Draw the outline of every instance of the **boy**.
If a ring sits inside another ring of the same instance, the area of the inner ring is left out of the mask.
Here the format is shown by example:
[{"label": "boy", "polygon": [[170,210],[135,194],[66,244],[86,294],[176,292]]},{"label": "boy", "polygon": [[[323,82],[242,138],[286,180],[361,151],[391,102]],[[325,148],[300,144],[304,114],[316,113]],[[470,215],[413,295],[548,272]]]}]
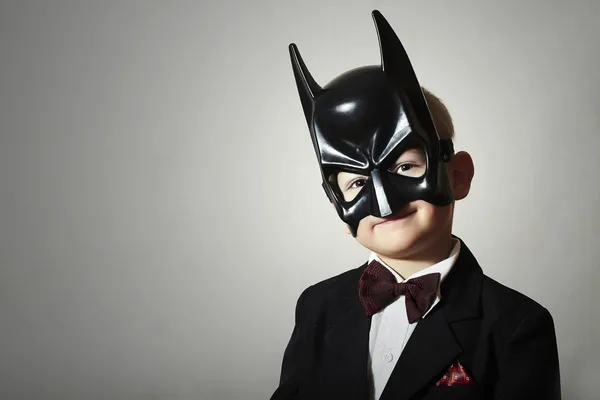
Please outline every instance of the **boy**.
[{"label": "boy", "polygon": [[451,233],[454,202],[468,196],[474,169],[470,156],[464,152],[454,153],[452,144],[453,126],[447,110],[435,96],[421,89],[404,49],[390,26],[378,11],[372,14],[378,31],[382,66],[357,68],[341,75],[322,88],[313,79],[294,45],[290,45],[292,64],[301,100],[321,169],[324,189],[350,234],[372,252],[368,262],[358,268],[311,286],[302,293],[297,303],[295,326],[284,355],[279,386],[271,399],[490,399],[507,400],[530,399],[560,399],[560,381],[556,339],[552,317],[545,308],[523,295],[498,283],[484,275],[476,260],[465,244]]}]

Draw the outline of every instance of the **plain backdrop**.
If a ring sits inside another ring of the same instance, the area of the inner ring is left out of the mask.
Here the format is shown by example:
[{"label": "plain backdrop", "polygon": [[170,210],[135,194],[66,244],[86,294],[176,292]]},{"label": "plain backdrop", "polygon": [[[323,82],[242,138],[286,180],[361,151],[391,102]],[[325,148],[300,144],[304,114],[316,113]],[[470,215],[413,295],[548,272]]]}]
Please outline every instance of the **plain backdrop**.
[{"label": "plain backdrop", "polygon": [[456,205],[455,233],[465,240],[489,276],[532,297],[552,311],[557,329],[564,399],[599,400],[600,350],[599,304],[600,216],[600,89],[600,1],[357,1],[41,1],[1,0],[0,5],[0,399],[267,399],[276,388],[284,349],[292,331],[295,302],[305,287],[364,263],[369,253],[348,236],[321,189],[319,172],[292,75],[287,45],[296,42],[314,76],[322,85],[350,68],[379,63],[377,38],[370,11],[380,9],[405,44],[421,83],[443,99],[452,113],[457,131],[456,149],[471,152],[477,169],[470,196]]}]

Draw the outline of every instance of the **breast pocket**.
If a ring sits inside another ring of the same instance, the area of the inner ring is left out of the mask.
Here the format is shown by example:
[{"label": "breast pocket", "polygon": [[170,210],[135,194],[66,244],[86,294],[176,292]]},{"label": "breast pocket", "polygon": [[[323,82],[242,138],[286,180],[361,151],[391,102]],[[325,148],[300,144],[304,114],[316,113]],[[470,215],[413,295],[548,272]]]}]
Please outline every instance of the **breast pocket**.
[{"label": "breast pocket", "polygon": [[421,399],[425,400],[482,400],[484,399],[479,386],[476,384],[471,384],[469,385],[436,386],[429,388]]}]

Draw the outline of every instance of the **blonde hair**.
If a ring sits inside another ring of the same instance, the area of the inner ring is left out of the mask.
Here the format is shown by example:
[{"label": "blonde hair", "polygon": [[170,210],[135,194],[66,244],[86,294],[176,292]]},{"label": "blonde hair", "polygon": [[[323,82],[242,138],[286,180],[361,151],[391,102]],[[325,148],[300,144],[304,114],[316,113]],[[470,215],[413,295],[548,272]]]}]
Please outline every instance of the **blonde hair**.
[{"label": "blonde hair", "polygon": [[450,114],[447,108],[439,98],[422,86],[422,90],[432,116],[437,131],[441,139],[454,139],[454,125]]}]

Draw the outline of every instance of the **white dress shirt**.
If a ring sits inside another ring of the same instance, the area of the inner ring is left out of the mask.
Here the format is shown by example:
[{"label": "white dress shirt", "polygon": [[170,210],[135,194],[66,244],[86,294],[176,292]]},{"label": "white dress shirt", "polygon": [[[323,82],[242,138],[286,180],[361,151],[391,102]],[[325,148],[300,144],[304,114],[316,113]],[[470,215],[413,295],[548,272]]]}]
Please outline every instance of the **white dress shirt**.
[{"label": "white dress shirt", "polygon": [[[379,399],[396,364],[418,321],[411,324],[408,321],[404,296],[401,296],[391,304],[372,316],[369,337],[369,372],[370,398],[375,400]],[[370,253],[369,262],[376,260],[388,269],[394,276],[398,282],[403,282],[409,279],[428,274],[437,272],[441,273],[440,284],[445,279],[455,262],[460,251],[460,240],[454,239],[454,245],[449,257],[404,279],[397,273],[383,262],[375,253]],[[437,296],[432,305],[423,316],[424,319],[429,312],[440,300],[440,289],[438,285]]]}]

